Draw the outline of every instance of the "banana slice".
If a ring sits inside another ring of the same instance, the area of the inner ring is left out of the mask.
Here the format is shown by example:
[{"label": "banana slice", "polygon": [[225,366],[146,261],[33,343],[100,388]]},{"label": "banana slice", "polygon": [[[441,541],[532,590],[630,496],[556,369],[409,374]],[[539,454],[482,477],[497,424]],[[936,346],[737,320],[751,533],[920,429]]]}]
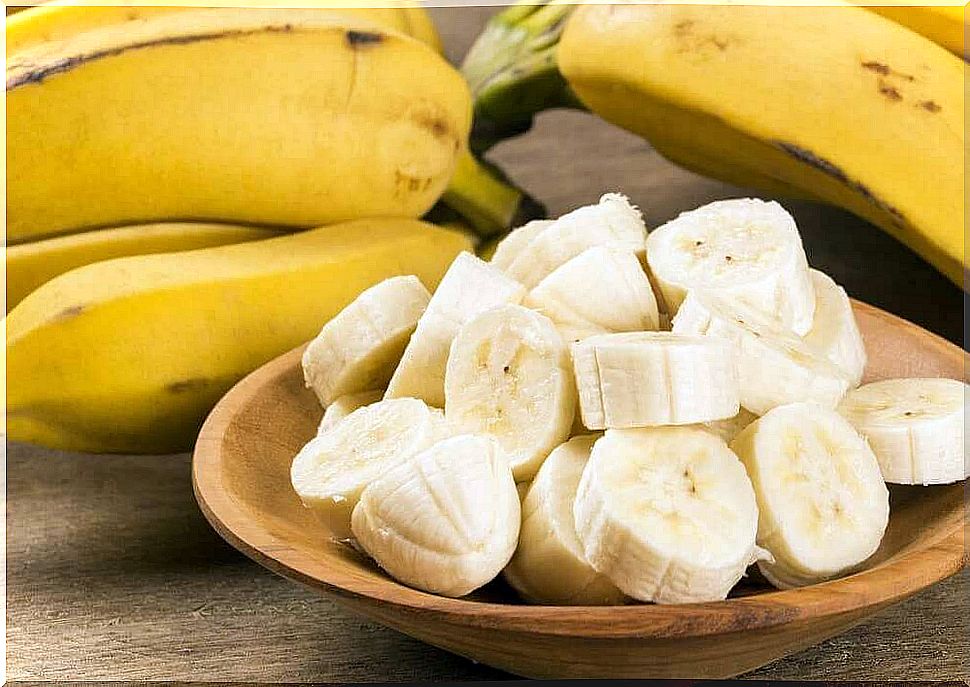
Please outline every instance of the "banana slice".
[{"label": "banana slice", "polygon": [[526,297],[524,304],[549,317],[557,327],[565,341],[575,341],[601,334],[655,330],[659,329],[659,314],[656,300],[649,281],[636,255],[632,251],[604,245],[590,248],[557,268],[540,282]]},{"label": "banana slice", "polygon": [[392,467],[406,461],[429,446],[437,437],[439,423],[434,414],[423,402],[415,399],[395,399],[380,402],[358,409],[340,421],[331,429],[319,435],[304,446],[294,459],[291,468],[291,483],[304,505],[313,511],[326,525],[335,539],[342,540],[351,537],[350,523],[351,513],[365,487]]},{"label": "banana slice", "polygon": [[546,317],[520,306],[508,305],[485,312],[462,327],[451,348],[445,380],[445,416],[456,432],[487,433],[496,437],[509,456],[516,481],[530,480],[550,451],[568,437],[576,406],[576,394],[570,368],[568,352],[553,324]]},{"label": "banana slice", "polygon": [[576,534],[573,512],[575,495],[592,447],[598,436],[588,435],[574,438],[554,449],[538,472],[522,504],[522,522],[517,550],[503,573],[506,579],[524,599],[533,603],[563,605],[611,605],[623,603],[626,597],[604,576],[596,572],[586,561],[581,544]]},{"label": "banana slice", "polygon": [[318,435],[330,429],[345,417],[360,408],[381,400],[384,391],[366,391],[356,394],[352,394],[339,397],[326,407],[317,431]]},{"label": "banana slice", "polygon": [[843,370],[849,378],[852,387],[857,387],[861,381],[867,359],[865,348],[849,299],[845,291],[828,276],[818,270],[809,270],[814,287],[816,304],[814,321],[811,329],[804,337],[805,343]]},{"label": "banana slice", "polygon": [[555,220],[533,220],[513,230],[498,243],[490,260],[490,264],[503,271],[507,270],[521,251],[546,228],[552,225]]},{"label": "banana slice", "polygon": [[307,387],[312,388],[323,406],[328,406],[339,397],[385,386],[400,359],[408,340],[429,302],[430,294],[416,276],[401,276],[387,279],[364,291],[349,305],[328,322],[306,348],[302,358],[303,371]]},{"label": "banana slice", "polygon": [[507,274],[531,289],[535,287],[558,267],[588,249],[597,245],[611,245],[642,254],[646,230],[639,210],[630,204],[625,196],[611,193],[603,195],[598,204],[579,208],[561,217],[543,230],[521,250],[506,270]]},{"label": "banana slice", "polygon": [[774,562],[761,561],[758,566],[767,579],[778,588],[790,588],[827,580],[847,573],[871,556],[878,547],[888,522],[889,496],[872,451],[849,423],[836,412],[813,404],[797,403],[775,408],[743,430],[730,445],[743,462],[754,486],[760,512],[757,543],[773,555]]},{"label": "banana slice", "polygon": [[520,527],[520,503],[506,455],[496,440],[488,436],[460,435],[437,443],[412,459],[387,471],[366,488],[352,514],[352,531],[358,543],[392,577],[412,587],[445,596],[458,597],[469,593],[493,579],[509,561],[515,549]]},{"label": "banana slice", "polygon": [[708,422],[702,425],[704,428],[718,436],[727,443],[731,442],[737,434],[759,417],[742,407],[734,417],[726,419]]},{"label": "banana slice", "polygon": [[735,199],[715,202],[685,213],[651,232],[646,240],[648,264],[673,315],[690,290],[700,290],[714,293],[732,303],[740,303],[778,321],[782,327],[803,336],[811,329],[815,307],[815,298],[802,243],[793,218],[777,203],[751,199]]},{"label": "banana slice", "polygon": [[483,311],[509,303],[519,303],[525,294],[525,288],[495,268],[467,252],[463,252],[453,262],[439,284],[404,351],[399,365],[390,380],[384,398],[412,397],[421,399],[436,407],[444,407],[444,376],[451,343],[461,326]]},{"label": "banana slice", "polygon": [[759,416],[776,406],[799,401],[811,401],[834,409],[849,388],[850,381],[843,371],[808,347],[800,338],[778,327],[755,310],[733,303],[729,306],[722,299],[692,291],[684,301],[673,321],[673,332],[729,339],[735,343],[741,405]]},{"label": "banana slice", "polygon": [[689,424],[734,417],[739,411],[739,387],[733,347],[729,341],[711,337],[676,334],[669,332],[638,332],[593,336],[572,345],[572,356],[583,426],[592,429],[621,428]]},{"label": "banana slice", "polygon": [[837,409],[867,440],[878,461],[885,481],[900,484],[944,484],[966,479],[970,474],[965,449],[964,411],[968,388],[962,381],[939,378],[884,380],[864,385],[848,393]]},{"label": "banana slice", "polygon": [[576,529],[587,561],[626,594],[640,600],[661,603],[684,603],[724,599],[749,565],[763,555],[755,545],[758,517],[754,491],[742,465],[721,439],[701,429],[688,426],[629,430],[609,430],[594,445],[578,489],[574,509]]}]

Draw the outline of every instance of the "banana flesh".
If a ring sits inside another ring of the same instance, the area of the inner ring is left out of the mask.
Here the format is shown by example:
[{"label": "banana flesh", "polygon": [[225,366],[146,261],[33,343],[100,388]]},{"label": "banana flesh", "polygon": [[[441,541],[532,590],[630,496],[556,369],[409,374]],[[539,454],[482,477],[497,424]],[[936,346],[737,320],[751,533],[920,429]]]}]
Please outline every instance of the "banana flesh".
[{"label": "banana flesh", "polygon": [[354,394],[349,394],[338,398],[326,406],[317,431],[318,435],[331,429],[341,420],[359,408],[378,402],[383,396],[383,390],[376,391],[366,391]]},{"label": "banana flesh", "polygon": [[498,243],[489,259],[490,263],[502,271],[506,271],[514,260],[523,249],[546,228],[553,224],[553,220],[536,219],[529,222],[522,226],[515,228]]},{"label": "banana flesh", "polygon": [[804,338],[805,344],[818,352],[846,373],[853,388],[860,384],[866,364],[867,357],[863,340],[853,313],[851,304],[845,291],[826,275],[816,270],[810,270],[811,279],[814,286],[816,308],[812,327]]}]

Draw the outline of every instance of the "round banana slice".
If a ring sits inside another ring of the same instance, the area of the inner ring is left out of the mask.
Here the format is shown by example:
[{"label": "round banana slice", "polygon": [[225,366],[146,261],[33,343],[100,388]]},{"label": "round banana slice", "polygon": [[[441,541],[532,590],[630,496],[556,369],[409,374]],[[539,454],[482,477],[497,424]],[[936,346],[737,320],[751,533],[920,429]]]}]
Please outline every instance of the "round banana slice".
[{"label": "round banana slice", "polygon": [[488,309],[509,303],[518,303],[526,293],[524,287],[506,276],[499,270],[467,252],[462,252],[453,262],[440,282],[403,353],[399,364],[387,386],[385,398],[413,397],[421,399],[435,407],[444,407],[444,377],[451,343],[462,325]]},{"label": "round banana slice", "polygon": [[535,287],[558,267],[588,249],[597,245],[612,245],[637,253],[643,253],[646,230],[639,210],[630,204],[627,198],[619,194],[611,193],[603,195],[598,204],[579,208],[559,218],[543,230],[521,250],[506,270],[507,274],[531,289]]},{"label": "round banana slice", "polygon": [[304,505],[315,513],[326,525],[335,539],[341,540],[349,538],[351,513],[365,487],[391,467],[406,461],[429,446],[436,438],[440,423],[431,409],[421,401],[414,399],[395,399],[380,402],[360,408],[339,421],[333,428],[319,435],[304,446],[294,459],[291,468],[291,483]]},{"label": "round banana slice", "polygon": [[561,605],[611,605],[623,603],[626,598],[606,577],[596,572],[586,561],[581,544],[576,534],[573,510],[576,491],[597,435],[588,435],[573,438],[553,450],[538,472],[522,504],[522,522],[517,550],[503,573],[506,579],[528,602]]},{"label": "round banana slice", "polygon": [[849,299],[845,291],[828,276],[816,270],[809,270],[814,287],[816,303],[814,322],[812,328],[804,337],[805,343],[844,371],[848,377],[852,387],[857,387],[861,381],[867,359],[865,348]]},{"label": "round banana slice", "polygon": [[742,407],[735,417],[703,423],[702,427],[718,436],[727,443],[731,442],[737,434],[759,417]]},{"label": "round banana slice", "polygon": [[882,380],[864,385],[848,393],[837,409],[867,440],[878,461],[885,482],[901,484],[944,484],[966,479],[970,474],[965,448],[964,410],[968,389],[966,384],[956,380],[940,378]]},{"label": "round banana slice", "polygon": [[849,379],[842,370],[807,346],[800,338],[778,327],[754,310],[734,303],[730,305],[710,295],[692,291],[684,301],[673,321],[673,331],[677,333],[707,336],[731,340],[735,344],[741,405],[758,416],[777,406],[799,401],[811,401],[834,409],[849,388]]},{"label": "round banana slice", "polygon": [[589,337],[572,346],[573,363],[583,426],[592,429],[619,428],[690,424],[734,417],[739,411],[739,387],[733,348],[730,341],[712,337],[687,335],[668,332],[639,332]]},{"label": "round banana slice", "polygon": [[865,442],[847,421],[834,411],[812,404],[796,403],[775,408],[743,430],[730,445],[743,462],[754,486],[760,512],[757,543],[773,555],[774,562],[760,561],[759,568],[771,583],[783,589],[816,583],[848,573],[872,555],[878,548],[888,522],[889,497],[875,457]]},{"label": "round banana slice", "polygon": [[367,391],[356,394],[352,394],[339,397],[326,407],[317,431],[318,435],[330,429],[346,416],[350,415],[353,411],[381,400],[384,391]]},{"label": "round banana slice", "polygon": [[445,416],[456,432],[487,433],[496,437],[509,456],[516,481],[530,480],[552,449],[568,437],[576,406],[576,394],[571,373],[568,352],[553,324],[544,316],[520,306],[508,305],[484,313],[462,327],[452,346],[445,379]]},{"label": "round banana slice", "polygon": [[431,297],[427,290],[416,276],[400,276],[387,279],[364,291],[349,305],[328,322],[306,348],[302,358],[302,366],[307,387],[312,388],[325,408],[341,396],[385,387]]},{"label": "round banana slice", "polygon": [[640,600],[661,603],[682,603],[722,600],[742,576],[748,565],[762,556],[755,544],[758,516],[754,492],[742,464],[720,439],[704,430],[688,426],[629,430],[609,430],[595,444],[578,489],[574,507],[575,526],[587,561],[626,594]]},{"label": "round banana slice", "polygon": [[651,285],[636,255],[632,251],[604,245],[591,248],[563,264],[542,280],[526,297],[524,304],[550,318],[557,327],[565,341],[578,341],[587,337],[601,334],[657,330],[659,326],[658,307]]},{"label": "round banana slice", "polygon": [[731,199],[712,203],[682,214],[651,232],[647,239],[647,261],[671,313],[675,312],[690,290],[703,290],[754,309],[775,320],[784,328],[803,336],[811,328],[815,309],[815,299],[803,246],[793,218],[777,203],[751,199]]},{"label": "round banana slice", "polygon": [[514,229],[499,242],[490,260],[490,264],[503,271],[507,270],[521,251],[546,228],[552,225],[555,220],[532,220],[524,225]]},{"label": "round banana slice", "polygon": [[358,543],[386,571],[398,581],[421,590],[452,597],[463,596],[492,580],[508,562],[515,549],[520,527],[520,503],[507,458],[495,438],[479,435],[460,435],[438,442],[412,459],[385,472],[365,489],[352,515],[352,531]]}]

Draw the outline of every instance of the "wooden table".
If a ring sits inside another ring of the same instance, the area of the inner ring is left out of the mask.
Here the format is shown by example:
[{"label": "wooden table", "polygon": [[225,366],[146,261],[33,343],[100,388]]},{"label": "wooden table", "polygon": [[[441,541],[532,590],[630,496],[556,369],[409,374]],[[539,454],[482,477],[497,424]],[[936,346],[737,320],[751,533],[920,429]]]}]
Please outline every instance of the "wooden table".
[{"label": "wooden table", "polygon": [[[8,449],[7,571],[8,678],[53,680],[354,681],[502,679],[510,676],[430,647],[356,617],[330,601],[263,570],[221,541],[200,515],[191,493],[189,457],[80,456],[13,444]],[[544,114],[528,137],[501,145],[492,157],[557,213],[594,200],[606,190],[621,190],[639,204],[650,226],[712,199],[750,194],[682,171],[661,159],[643,141],[578,112]],[[970,679],[970,575],[965,571],[848,633],[754,672],[749,677],[793,679]],[[811,262],[845,285],[850,294],[896,313],[956,341],[963,341],[962,293],[890,238],[844,212],[804,202],[787,202],[803,233]],[[482,8],[453,8],[434,11],[452,59],[461,55],[490,11]]]}]

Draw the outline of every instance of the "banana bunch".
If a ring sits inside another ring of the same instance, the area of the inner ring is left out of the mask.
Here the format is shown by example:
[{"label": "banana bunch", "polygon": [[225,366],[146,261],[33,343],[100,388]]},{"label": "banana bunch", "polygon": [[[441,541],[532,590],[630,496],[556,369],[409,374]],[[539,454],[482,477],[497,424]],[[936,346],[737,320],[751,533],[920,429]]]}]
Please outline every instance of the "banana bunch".
[{"label": "banana bunch", "polygon": [[845,575],[862,566],[879,547],[890,516],[887,483],[924,484],[965,480],[962,381],[941,379],[886,380],[860,386],[867,355],[848,298],[834,281],[808,267],[797,226],[781,205],[748,199],[726,200],[688,212],[647,234],[639,211],[618,193],[552,221],[526,223],[496,246],[490,263],[461,252],[433,290],[415,276],[389,278],[366,291],[322,328],[303,355],[304,379],[325,408],[319,430],[291,462],[291,486],[332,537],[361,547],[392,577],[418,589],[447,596],[465,596],[501,574],[528,602],[567,605],[704,602],[724,599],[753,563],[778,588],[803,586]]},{"label": "banana bunch", "polygon": [[840,206],[874,223],[913,249],[959,286],[964,286],[964,113],[963,8],[861,7],[846,3],[824,7],[747,5],[625,4],[575,6],[556,0],[534,6],[517,5],[495,16],[466,57],[463,68],[476,100],[477,151],[528,128],[534,114],[543,108],[581,105],[615,124],[643,136],[665,157],[693,171],[775,195],[822,201]]}]

